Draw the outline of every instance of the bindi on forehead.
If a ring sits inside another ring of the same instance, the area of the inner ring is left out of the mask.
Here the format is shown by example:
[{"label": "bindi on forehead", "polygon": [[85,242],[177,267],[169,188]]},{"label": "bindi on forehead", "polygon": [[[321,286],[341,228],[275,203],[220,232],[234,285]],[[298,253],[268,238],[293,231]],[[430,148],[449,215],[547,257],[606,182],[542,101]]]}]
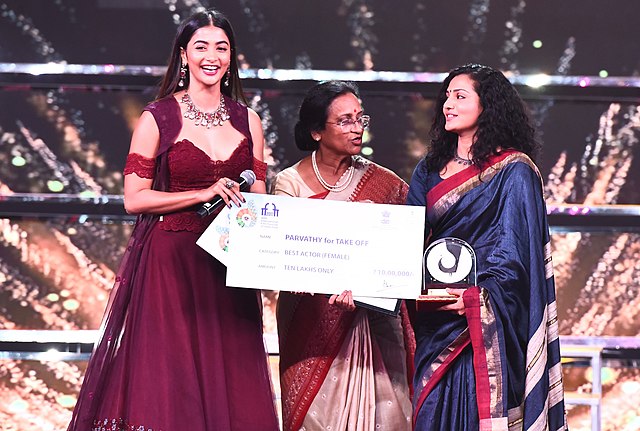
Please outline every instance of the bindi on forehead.
[{"label": "bindi on forehead", "polygon": [[351,116],[356,116],[362,111],[362,107],[359,100],[351,94],[345,94],[337,97],[331,104],[329,108],[328,113],[330,113],[336,117]]},{"label": "bindi on forehead", "polygon": [[338,113],[338,117],[357,117],[362,111],[362,109],[356,107],[351,110],[351,111],[347,109],[348,110],[344,110],[342,113]]}]

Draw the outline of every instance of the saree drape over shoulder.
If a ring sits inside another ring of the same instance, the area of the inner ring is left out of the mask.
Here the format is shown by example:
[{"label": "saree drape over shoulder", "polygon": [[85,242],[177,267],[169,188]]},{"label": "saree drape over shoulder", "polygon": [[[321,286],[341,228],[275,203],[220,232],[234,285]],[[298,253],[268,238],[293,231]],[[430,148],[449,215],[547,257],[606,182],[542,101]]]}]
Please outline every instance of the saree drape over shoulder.
[{"label": "saree drape over shoulder", "polygon": [[[391,316],[358,307],[353,313],[328,304],[326,295],[298,295],[281,291],[277,310],[280,351],[280,377],[282,393],[283,427],[284,431],[331,429],[335,431],[411,430],[410,378],[415,343],[404,303],[399,316]],[[292,196],[350,201],[371,201],[377,203],[402,204],[405,200],[408,185],[390,171],[363,159],[358,159],[354,164],[356,171],[350,187],[341,192],[315,194],[305,183],[298,172],[297,164],[279,173],[274,184],[274,193]],[[346,213],[344,222],[350,222]]]},{"label": "saree drape over shoulder", "polygon": [[417,166],[412,179],[407,204],[426,205],[429,242],[445,237],[456,237],[467,241],[476,251],[478,286],[467,289],[463,296],[465,313],[462,317],[449,312],[411,312],[417,342],[414,384],[414,418],[416,430],[566,430],[558,333],[557,314],[549,232],[540,174],[532,161],[520,152],[508,151],[492,158],[482,171],[473,165],[443,181],[437,172],[428,172],[423,160]]}]

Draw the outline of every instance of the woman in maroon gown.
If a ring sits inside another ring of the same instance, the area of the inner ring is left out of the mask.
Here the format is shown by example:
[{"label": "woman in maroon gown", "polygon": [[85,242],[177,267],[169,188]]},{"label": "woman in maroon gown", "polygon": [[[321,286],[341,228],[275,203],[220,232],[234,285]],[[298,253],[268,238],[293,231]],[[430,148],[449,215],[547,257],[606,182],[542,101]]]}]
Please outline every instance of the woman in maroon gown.
[{"label": "woman in maroon gown", "polygon": [[195,211],[218,195],[229,205],[237,204],[243,199],[235,179],[246,169],[253,169],[258,177],[250,192],[265,193],[266,166],[262,157],[264,141],[259,116],[236,100],[244,100],[238,74],[233,31],[227,19],[217,11],[209,10],[193,15],[179,27],[158,100],[146,107],[134,131],[125,169],[125,206],[128,212],[140,214],[118,274],[103,322],[101,338],[93,353],[69,430],[140,430],[144,431],[277,430],[278,426],[263,340],[259,293],[253,290],[226,288],[225,267],[196,245],[196,241],[214,216],[200,218]]}]

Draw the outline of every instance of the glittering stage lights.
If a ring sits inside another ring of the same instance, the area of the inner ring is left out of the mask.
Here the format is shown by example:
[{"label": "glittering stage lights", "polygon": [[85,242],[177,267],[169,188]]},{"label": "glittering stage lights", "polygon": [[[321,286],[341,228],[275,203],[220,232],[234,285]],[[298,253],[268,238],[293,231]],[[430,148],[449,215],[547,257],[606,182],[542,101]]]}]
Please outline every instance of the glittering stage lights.
[{"label": "glittering stage lights", "polygon": [[[467,24],[461,30],[441,13],[445,7],[432,2],[414,1],[399,29],[386,34],[388,14],[395,7],[379,1],[339,0],[328,7],[332,8],[336,34],[343,32],[347,46],[341,63],[352,72],[368,73],[363,75],[340,75],[344,71],[310,70],[312,67],[322,68],[323,61],[334,56],[307,50],[291,54],[291,61],[281,51],[267,2],[244,0],[228,6],[237,26],[242,76],[279,80],[284,88],[288,79],[307,80],[339,78],[380,81],[401,76],[401,72],[378,72],[379,70],[412,70],[419,73],[402,75],[398,83],[428,75],[423,72],[442,72],[455,65],[450,63],[475,59],[481,62],[487,59],[512,73],[513,82],[530,86],[532,93],[543,95],[550,84],[580,87],[575,93],[586,94],[605,82],[615,81],[616,68],[608,62],[592,65],[593,77],[575,68],[574,59],[584,59],[589,54],[586,41],[572,32],[563,41],[535,29],[528,14],[537,7],[534,2],[518,0],[501,10],[488,0],[472,0],[462,11],[456,9],[457,21]],[[4,329],[19,329],[32,324],[42,329],[97,327],[130,226],[106,226],[81,216],[73,220],[44,222],[5,220],[0,223],[0,325]],[[118,107],[101,96],[99,103],[108,105],[98,119],[64,89],[26,92],[20,117],[0,124],[0,192],[4,195],[19,191],[100,195],[120,192],[122,177],[106,156],[111,146],[128,144],[115,142],[91,131],[107,121],[105,111]],[[585,232],[556,233],[552,236],[563,333],[598,335],[637,332],[639,239],[634,232],[620,232],[608,235]],[[603,105],[601,118],[596,112],[593,125],[584,120],[584,142],[553,157],[553,165],[545,185],[550,204],[566,202],[599,204],[621,201],[624,189],[635,183],[634,166],[637,166],[639,125],[637,103]],[[74,402],[85,364],[73,362],[0,360],[0,406],[9,406],[14,429],[64,429]],[[250,104],[262,118],[267,144],[264,149],[270,177],[294,159],[281,149],[290,134],[297,107],[294,103],[278,105],[273,96],[252,88]],[[9,2],[0,3],[0,22],[26,41],[20,48],[35,52],[41,64],[32,71],[39,80],[48,70],[70,70],[61,54],[70,52],[55,44],[59,35],[37,28],[37,19],[11,10]],[[606,429],[638,429],[638,373],[635,369],[604,369]],[[414,147],[398,145],[392,147],[399,156],[410,160],[420,158],[429,128],[415,132],[420,122],[428,122],[427,106],[432,102],[424,98],[384,112],[398,112],[394,119],[397,124],[411,124],[397,130],[400,142],[414,141]],[[198,0],[163,0],[152,13],[165,13],[166,21],[177,25],[188,14],[208,5]],[[384,161],[386,147],[395,143],[385,139],[381,125],[367,132],[361,154]],[[554,100],[543,96],[531,103],[539,130],[546,131],[545,122],[557,113]],[[76,23],[75,1],[56,0],[41,7],[52,7],[70,20],[64,24]],[[114,64],[96,65],[82,72],[93,77],[103,72],[111,77],[123,73],[123,68]],[[273,332],[276,294],[263,297],[266,327]],[[572,430],[589,429],[587,412],[571,407]],[[166,47],[157,66],[140,67],[136,73],[160,76]],[[546,69],[526,59],[555,53]],[[394,69],[384,68],[389,58],[403,59],[407,67]],[[557,144],[547,140],[543,157],[551,157]],[[416,118],[403,123],[402,109],[414,110]],[[60,137],[60,143],[43,135],[44,128],[53,130]],[[589,391],[589,376],[580,381],[577,388]],[[451,45],[438,44],[439,28]],[[441,81],[445,77],[431,73],[428,82]],[[586,206],[567,210],[579,217]],[[364,102],[368,109],[377,99],[365,96]],[[136,113],[143,107],[139,103],[130,104]],[[637,81],[627,81],[629,88],[637,87]],[[106,57],[96,61],[115,61]],[[407,179],[413,166],[403,175]]]}]

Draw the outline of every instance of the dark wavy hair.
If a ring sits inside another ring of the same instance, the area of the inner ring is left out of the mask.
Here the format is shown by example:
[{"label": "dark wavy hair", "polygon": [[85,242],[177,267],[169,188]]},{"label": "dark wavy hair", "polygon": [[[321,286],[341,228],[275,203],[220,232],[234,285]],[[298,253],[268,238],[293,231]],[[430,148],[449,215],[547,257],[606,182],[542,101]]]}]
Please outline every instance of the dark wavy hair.
[{"label": "dark wavy hair", "polygon": [[351,93],[359,99],[359,91],[357,86],[354,82],[333,80],[323,82],[316,85],[309,89],[303,101],[299,111],[299,118],[294,129],[294,135],[296,144],[299,149],[305,151],[312,151],[318,149],[319,143],[313,139],[312,132],[320,131],[325,129],[328,115],[328,109],[332,102],[338,97],[345,94]]},{"label": "dark wavy hair", "polygon": [[[168,62],[167,70],[162,80],[158,93],[158,99],[168,96],[182,89],[177,85],[180,79],[181,49],[186,49],[188,43],[191,39],[193,35],[198,29],[212,25],[223,30],[229,39],[231,52],[230,77],[228,86],[221,84],[221,92],[225,95],[235,100],[243,102],[247,104],[241,84],[238,72],[238,62],[237,58],[235,37],[231,24],[224,14],[214,9],[209,9],[196,13],[183,21],[179,26],[177,30],[172,49]],[[189,85],[189,73],[185,79],[185,84],[183,88],[187,89]]]},{"label": "dark wavy hair", "polygon": [[473,162],[480,168],[485,167],[490,156],[499,154],[500,150],[514,149],[523,152],[535,161],[541,148],[535,137],[535,131],[530,122],[527,108],[514,87],[501,72],[484,65],[468,64],[452,70],[444,81],[437,97],[434,119],[430,132],[431,141],[425,160],[427,169],[440,172],[456,153],[458,134],[444,130],[446,121],[443,109],[446,98],[446,92],[452,79],[459,75],[468,75],[474,82],[474,88],[479,96],[482,111],[478,119],[478,126],[472,146]]}]

